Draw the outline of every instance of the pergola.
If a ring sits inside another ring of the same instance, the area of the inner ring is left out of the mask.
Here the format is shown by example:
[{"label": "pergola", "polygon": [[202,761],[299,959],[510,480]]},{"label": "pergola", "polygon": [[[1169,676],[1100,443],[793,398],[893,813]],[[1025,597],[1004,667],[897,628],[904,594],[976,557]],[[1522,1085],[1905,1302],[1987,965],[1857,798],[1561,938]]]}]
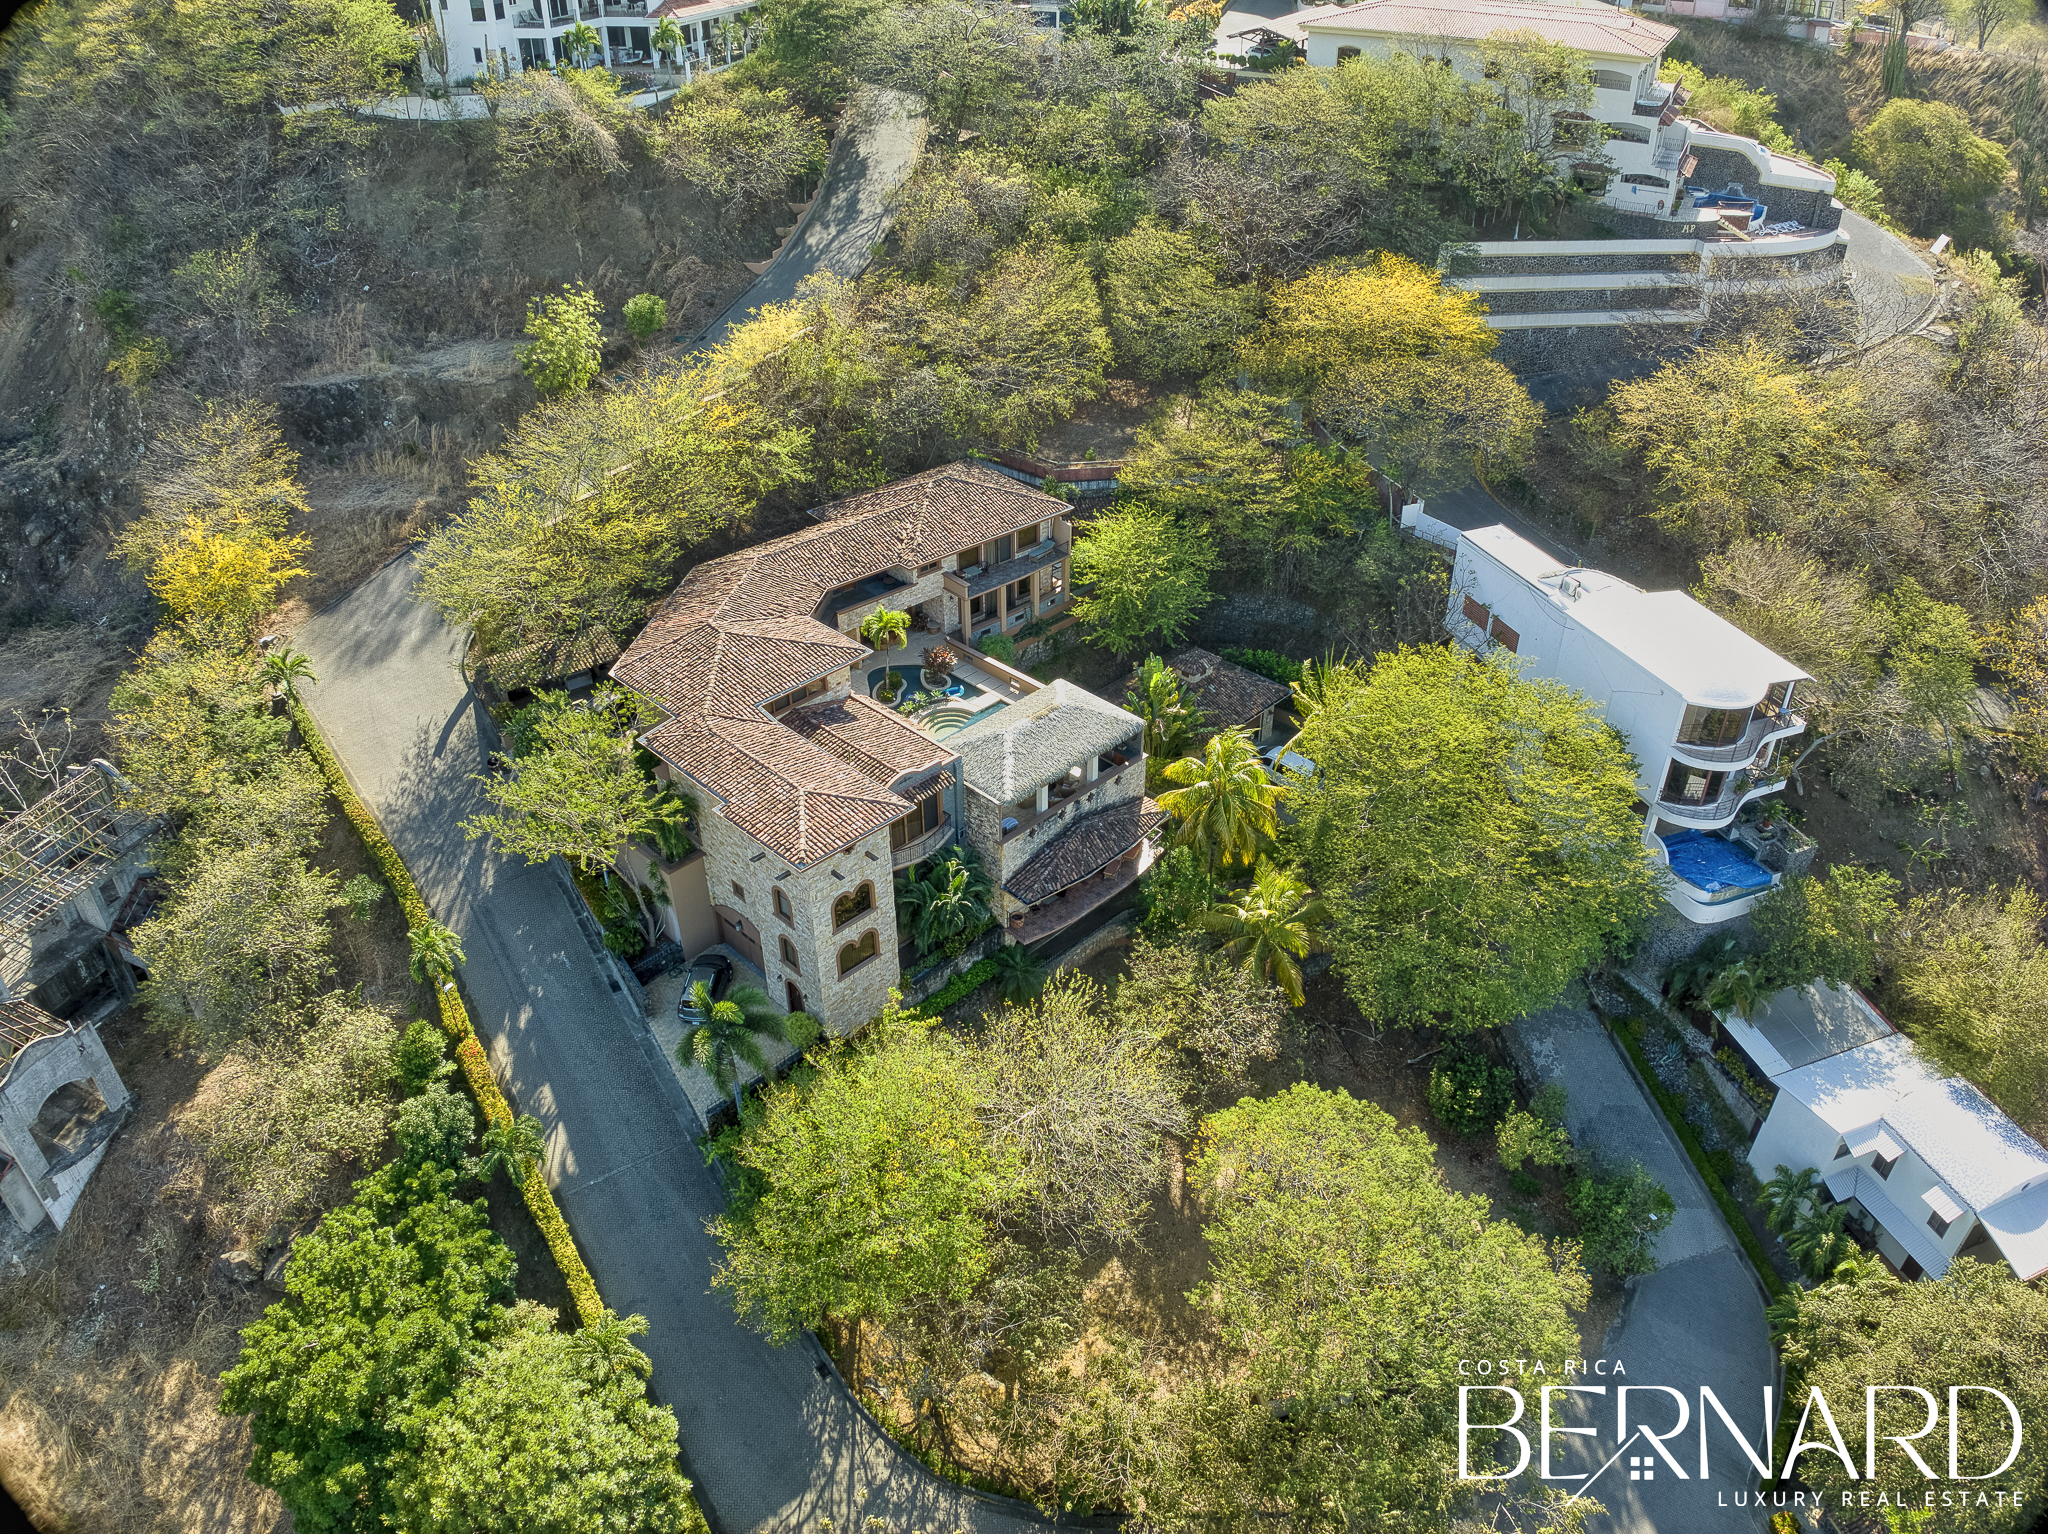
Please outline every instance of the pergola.
[{"label": "pergola", "polygon": [[33,934],[77,894],[93,885],[103,871],[133,851],[150,829],[148,819],[122,804],[126,784],[110,764],[96,759],[89,766],[73,768],[67,780],[45,797],[0,825],[0,997],[5,997],[8,978],[24,973],[33,951]]}]

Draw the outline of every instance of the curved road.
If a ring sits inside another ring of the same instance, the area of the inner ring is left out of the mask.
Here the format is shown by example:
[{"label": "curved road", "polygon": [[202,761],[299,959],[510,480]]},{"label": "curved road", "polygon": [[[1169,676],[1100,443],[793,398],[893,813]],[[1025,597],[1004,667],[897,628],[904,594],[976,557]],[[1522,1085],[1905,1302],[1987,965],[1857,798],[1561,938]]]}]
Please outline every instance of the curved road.
[{"label": "curved road", "polygon": [[[737,1322],[728,1298],[709,1287],[721,1253],[706,1224],[724,1207],[721,1193],[694,1144],[693,1114],[561,863],[525,867],[462,835],[460,821],[485,807],[472,775],[482,771],[496,734],[457,666],[468,638],[414,598],[415,564],[405,556],[305,624],[294,639],[322,680],[305,697],[352,779],[408,862],[431,909],[461,935],[469,959],[462,974],[478,1028],[509,1098],[547,1126],[550,1183],[608,1305],[647,1316],[654,1395],[677,1413],[683,1464],[716,1534],[815,1534],[825,1519],[849,1531],[874,1516],[897,1528],[1005,1534],[1041,1526],[1029,1510],[940,1481],[898,1448],[857,1405],[811,1337],[777,1348]],[[922,137],[911,98],[893,96],[841,141],[810,219],[775,264],[709,335],[713,340],[748,308],[786,299],[813,269],[857,274],[886,230],[889,195],[914,163]]]}]

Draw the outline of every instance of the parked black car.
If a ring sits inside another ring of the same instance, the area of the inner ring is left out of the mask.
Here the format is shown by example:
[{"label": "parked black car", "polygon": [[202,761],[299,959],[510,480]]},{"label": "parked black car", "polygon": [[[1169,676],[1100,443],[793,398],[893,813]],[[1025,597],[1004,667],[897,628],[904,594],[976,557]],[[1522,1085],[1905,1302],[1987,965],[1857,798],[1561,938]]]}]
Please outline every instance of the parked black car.
[{"label": "parked black car", "polygon": [[700,981],[708,986],[713,1000],[721,999],[731,987],[733,972],[732,960],[722,955],[705,954],[690,963],[685,973],[685,985],[678,1004],[678,1015],[687,1022],[700,1020],[692,1004],[695,987]]}]

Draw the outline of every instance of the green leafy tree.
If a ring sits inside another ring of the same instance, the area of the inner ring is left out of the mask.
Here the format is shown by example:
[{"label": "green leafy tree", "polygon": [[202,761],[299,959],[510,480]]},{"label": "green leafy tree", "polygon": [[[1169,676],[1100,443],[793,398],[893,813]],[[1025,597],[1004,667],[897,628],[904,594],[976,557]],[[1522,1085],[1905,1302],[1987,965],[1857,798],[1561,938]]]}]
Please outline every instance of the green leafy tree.
[{"label": "green leafy tree", "polygon": [[822,125],[791,103],[785,91],[734,85],[724,76],[713,76],[696,87],[670,111],[660,143],[661,161],[673,174],[729,205],[736,217],[746,217],[784,197],[792,184],[822,171],[826,146]]},{"label": "green leafy tree", "polygon": [[1319,765],[1316,779],[1294,790],[1308,870],[1336,913],[1334,948],[1347,989],[1369,1018],[1461,1030],[1497,1025],[1551,1002],[1584,967],[1633,932],[1657,905],[1658,874],[1641,842],[1633,762],[1587,701],[1554,681],[1524,678],[1509,657],[1481,659],[1445,646],[1383,656],[1340,710],[1322,709],[1306,725],[1296,749]]},{"label": "green leafy tree", "polygon": [[1175,846],[1167,848],[1139,880],[1139,898],[1143,913],[1141,921],[1143,928],[1161,941],[1175,940],[1194,931],[1200,918],[1223,893],[1223,885],[1190,847]]},{"label": "green leafy tree", "polygon": [[1098,642],[1116,653],[1128,653],[1151,641],[1169,645],[1178,644],[1199,612],[1211,602],[1210,576],[1218,557],[1208,533],[1165,512],[1123,501],[1081,529],[1074,552],[1075,578],[1084,589],[1072,610],[1093,629]]},{"label": "green leafy tree", "polygon": [[445,985],[452,982],[457,967],[466,963],[466,955],[454,930],[431,920],[409,930],[410,970],[414,979],[423,984]]},{"label": "green leafy tree", "polygon": [[1205,914],[1197,925],[1219,938],[1229,959],[1253,970],[1264,980],[1278,987],[1296,1007],[1305,1003],[1301,960],[1322,945],[1314,929],[1329,923],[1332,914],[1328,905],[1297,877],[1262,860],[1257,867],[1251,888],[1227,896]]},{"label": "green leafy tree", "polygon": [[1160,795],[1159,805],[1177,819],[1174,844],[1191,848],[1212,871],[1252,866],[1261,850],[1270,844],[1277,831],[1277,804],[1284,789],[1271,781],[1249,732],[1230,728],[1210,737],[1200,756],[1186,756],[1166,766],[1164,778],[1178,786]]},{"label": "green leafy tree", "polygon": [[501,813],[473,816],[462,824],[467,838],[493,837],[503,852],[538,864],[560,854],[590,874],[606,869],[630,843],[651,838],[660,824],[679,817],[680,805],[638,765],[634,732],[635,705],[620,689],[602,687],[587,706],[568,706],[544,715],[533,729],[541,750],[521,757],[517,773],[508,776],[476,775],[486,797]]},{"label": "green leafy tree", "polygon": [[393,1048],[392,1065],[402,1087],[407,1093],[416,1093],[453,1070],[453,1064],[446,1059],[446,1034],[437,1024],[424,1019],[417,1019],[408,1026]]},{"label": "green leafy tree", "polygon": [[421,1408],[449,1399],[466,1373],[478,1365],[512,1295],[513,1257],[489,1228],[482,1206],[461,1204],[448,1195],[456,1174],[431,1165],[412,1170],[393,1164],[356,1185],[355,1196],[296,1242],[285,1275],[286,1298],[245,1329],[240,1360],[222,1376],[222,1408],[251,1415],[251,1479],[276,1491],[298,1527],[312,1534],[378,1529],[399,1522],[391,1481],[413,1443],[409,1418]]},{"label": "green leafy tree", "polygon": [[1569,1165],[1575,1152],[1565,1122],[1567,1094],[1563,1083],[1552,1080],[1534,1095],[1527,1110],[1511,1107],[1496,1128],[1497,1152],[1501,1165],[1511,1173],[1521,1171],[1525,1162],[1554,1167]]},{"label": "green leafy tree", "polygon": [[[601,362],[603,306],[586,284],[564,284],[561,297],[538,297],[529,301],[524,332],[532,339],[517,349],[519,365],[543,397],[582,391],[597,374]],[[571,30],[591,31],[580,22]]]},{"label": "green leafy tree", "polygon": [[1830,1274],[1844,1260],[1857,1251],[1856,1244],[1847,1233],[1844,1208],[1837,1204],[1825,1208],[1814,1206],[1803,1211],[1783,1237],[1786,1251],[1810,1278],[1818,1279]]},{"label": "green leafy tree", "polygon": [[1112,997],[1116,1014],[1130,1026],[1147,1029],[1176,1051],[1188,1075],[1209,1099],[1233,1100],[1250,1089],[1259,1070],[1276,1058],[1292,1023],[1285,996],[1250,970],[1191,943],[1161,942],[1142,934],[1127,952],[1128,973]]},{"label": "green leafy tree", "polygon": [[1716,975],[1708,986],[1705,997],[1706,1007],[1715,1013],[1725,1015],[1732,1013],[1747,1020],[1763,1007],[1772,991],[1759,968],[1746,959],[1727,966]]},{"label": "green leafy tree", "polygon": [[1464,1043],[1454,1040],[1443,1048],[1431,1070],[1426,1097],[1434,1118],[1455,1134],[1465,1138],[1493,1129],[1514,1105],[1515,1078],[1513,1067],[1496,1063]]},{"label": "green leafy tree", "polygon": [[1103,292],[1109,328],[1121,363],[1144,377],[1208,375],[1232,359],[1238,339],[1248,330],[1253,306],[1250,292],[1223,283],[1217,260],[1192,236],[1147,219],[1126,235],[1110,242],[1104,252]]},{"label": "green leafy tree", "polygon": [[1156,510],[1171,513],[1186,525],[1206,528],[1218,537],[1257,538],[1266,532],[1285,510],[1288,487],[1281,447],[1299,431],[1286,417],[1284,399],[1254,391],[1215,386],[1197,395],[1170,402],[1151,423],[1141,429],[1117,476],[1122,493]]},{"label": "green leafy tree", "polygon": [[1851,158],[1883,187],[1886,204],[1911,232],[1932,235],[1961,220],[1982,220],[1978,206],[2002,188],[2010,171],[2005,151],[1997,142],[1976,136],[1967,117],[1954,106],[1935,100],[1898,99],[1889,101],[1854,137]]},{"label": "green leafy tree", "polygon": [[1166,1525],[1251,1530],[1278,1518],[1300,1528],[1372,1527],[1458,1501],[1457,1395],[1440,1385],[1464,1357],[1569,1355],[1577,1340],[1568,1311],[1585,1303],[1589,1291],[1573,1252],[1490,1218],[1485,1199],[1453,1193],[1444,1183],[1425,1134],[1346,1094],[1299,1085],[1269,1100],[1248,1100],[1204,1120],[1188,1179],[1204,1210],[1211,1267],[1195,1297],[1219,1322],[1225,1349],[1175,1400],[1173,1432],[1139,1473],[1148,1513]]},{"label": "green leafy tree", "polygon": [[731,1095],[737,1120],[743,1111],[739,1076],[743,1066],[751,1067],[765,1079],[771,1071],[760,1040],[784,1041],[784,1019],[757,985],[736,985],[724,998],[714,1001],[708,984],[699,980],[692,986],[688,1001],[695,1019],[685,1029],[674,1051],[679,1063],[704,1070],[718,1092]]},{"label": "green leafy tree", "polygon": [[1049,1238],[1085,1245],[1099,1241],[1118,1246],[1134,1244],[1163,1176],[1162,1137],[1187,1127],[1177,1070],[1156,1037],[1104,1012],[1100,990],[1082,976],[1056,979],[1035,1002],[1002,1008],[986,1020],[973,1045],[975,1092],[984,1133],[998,1158],[1019,1168],[1023,1192],[1017,1216]]},{"label": "green leafy tree", "polygon": [[[1814,1389],[1838,1412],[1856,1416],[1867,1387],[1929,1380],[1989,1387],[2003,1392],[2030,1426],[2048,1409],[2048,1294],[2014,1278],[2003,1264],[1962,1261],[1940,1278],[1903,1282],[1873,1263],[1840,1268],[1837,1277],[1794,1295],[1781,1341],[1787,1372],[1786,1400],[1804,1403]],[[2011,1492],[2004,1505],[1958,1506],[1942,1522],[1970,1534],[2019,1534],[2030,1526],[2048,1477],[2048,1451],[2034,1431],[2022,1430],[2017,1460],[1991,1484]],[[2014,1431],[2005,1407],[1993,1396],[1967,1390],[1956,1397],[1958,1470],[1962,1475],[1987,1475],[2004,1459]],[[1878,1476],[1921,1475],[1887,1436],[1919,1433],[1925,1425],[1925,1402],[1900,1391],[1880,1391],[1871,1406],[1875,1419],[1872,1442]],[[1853,1496],[1869,1486],[1860,1454],[1850,1468],[1828,1451],[1802,1453],[1796,1467],[1803,1481],[1832,1505],[1843,1492]],[[1931,1469],[1947,1474],[1939,1432],[1917,1445]],[[1842,1423],[1852,1445],[1862,1447],[1862,1432]]]},{"label": "green leafy tree", "polygon": [[[677,1433],[672,1410],[650,1404],[639,1370],[611,1365],[580,1344],[585,1334],[557,1331],[553,1311],[526,1301],[509,1311],[493,1344],[445,1402],[414,1424],[420,1447],[394,1478],[392,1496],[400,1526],[427,1534],[611,1534],[615,1530],[649,1534],[692,1527],[701,1522],[676,1465]],[[626,1352],[644,1359],[628,1342]]]},{"label": "green leafy tree", "polygon": [[475,1112],[467,1098],[450,1091],[445,1081],[435,1079],[401,1105],[392,1128],[400,1163],[410,1169],[429,1164],[456,1170],[463,1170],[468,1149],[475,1132]]},{"label": "green leafy tree", "polygon": [[1771,989],[1803,985],[1816,980],[1867,987],[1875,980],[1882,949],[1899,914],[1896,880],[1882,871],[1835,863],[1821,876],[1804,876],[1786,881],[1766,894],[1751,914],[1752,928],[1759,946],[1757,965]]},{"label": "green leafy tree", "polygon": [[386,894],[386,889],[383,883],[372,874],[360,874],[351,878],[341,886],[340,894],[354,921],[365,924],[373,920]]},{"label": "green leafy tree", "polygon": [[730,1293],[742,1317],[772,1338],[786,1338],[803,1326],[889,1320],[906,1306],[927,1301],[958,1304],[989,1272],[988,1219],[1015,1200],[1018,1177],[997,1158],[982,1132],[968,1064],[957,1044],[887,1010],[858,1047],[827,1055],[809,1080],[763,1093],[761,1119],[746,1130],[736,1158],[752,1182],[747,1197],[713,1224],[728,1259],[713,1282]]},{"label": "green leafy tree", "polygon": [[642,293],[629,298],[622,307],[622,318],[636,343],[644,345],[653,339],[668,323],[668,301],[657,294]]},{"label": "green leafy tree", "polygon": [[1654,1271],[1658,1265],[1654,1249],[1657,1237],[1668,1227],[1676,1208],[1668,1191],[1639,1163],[1622,1172],[1604,1175],[1589,1171],[1572,1180],[1567,1189],[1567,1201],[1578,1221],[1586,1263],[1621,1280]]}]

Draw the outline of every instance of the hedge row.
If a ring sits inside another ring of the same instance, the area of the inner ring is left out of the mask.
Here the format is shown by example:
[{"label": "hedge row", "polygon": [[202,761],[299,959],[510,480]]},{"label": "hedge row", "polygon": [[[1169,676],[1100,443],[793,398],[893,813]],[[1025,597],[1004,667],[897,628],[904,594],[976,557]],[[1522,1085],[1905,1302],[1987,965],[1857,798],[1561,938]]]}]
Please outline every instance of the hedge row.
[{"label": "hedge row", "polygon": [[1682,1103],[1663,1088],[1629,1028],[1624,1025],[1613,1030],[1635,1064],[1638,1072],[1679,1139],[1744,1250],[1772,1301],[1783,1298],[1788,1291],[1752,1230],[1739,1205],[1708,1161],[1707,1152],[1696,1130],[1685,1117]]},{"label": "hedge row", "polygon": [[915,1007],[905,1010],[917,1015],[936,1018],[948,1008],[996,978],[997,967],[993,957],[981,959],[951,980],[943,987]]},{"label": "hedge row", "polygon": [[[302,739],[371,858],[396,893],[409,928],[423,928],[433,919],[406,865],[376,819],[354,791],[302,701],[293,698],[290,709]],[[527,1207],[550,1248],[583,1324],[594,1324],[604,1313],[604,1304],[547,1184],[538,1162],[529,1171],[522,1190]],[[488,1124],[510,1123],[513,1116],[457,990],[451,983],[437,992],[441,1026],[455,1043],[456,1059],[477,1105]]]}]

